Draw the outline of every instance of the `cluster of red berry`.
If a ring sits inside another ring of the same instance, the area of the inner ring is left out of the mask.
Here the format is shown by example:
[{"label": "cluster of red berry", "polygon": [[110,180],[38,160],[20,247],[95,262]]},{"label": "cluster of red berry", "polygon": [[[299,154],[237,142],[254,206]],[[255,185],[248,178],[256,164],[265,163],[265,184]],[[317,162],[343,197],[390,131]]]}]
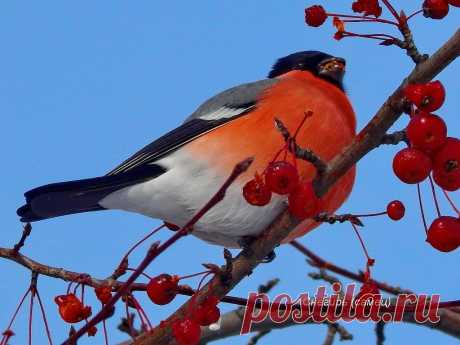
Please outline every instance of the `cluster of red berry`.
[{"label": "cluster of red berry", "polygon": [[[417,184],[425,180],[431,175],[436,184],[445,191],[457,191],[460,187],[460,140],[452,137],[447,137],[447,127],[443,119],[431,112],[438,110],[443,104],[445,100],[445,90],[441,82],[435,81],[430,83],[408,85],[404,90],[404,95],[412,104],[411,118],[406,130],[409,146],[396,154],[393,161],[393,171],[402,182],[410,184]],[[446,252],[456,249],[460,244],[460,220],[454,217],[440,216],[430,226],[427,233],[427,241],[436,249]]]},{"label": "cluster of red berry", "polygon": [[[261,207],[267,205],[271,201],[273,193],[282,196],[288,196],[288,201],[289,211],[296,217],[301,220],[314,216],[320,211],[320,200],[316,195],[311,181],[302,181],[299,175],[297,156],[293,153],[297,134],[307,119],[314,114],[310,111],[304,113],[304,117],[297,128],[293,137],[288,139],[286,144],[275,155],[273,159],[261,174],[256,172],[254,178],[245,184],[242,191],[245,199],[250,205]],[[279,160],[280,155],[284,158]],[[289,157],[292,163],[288,162]]]},{"label": "cluster of red berry", "polygon": [[320,5],[314,5],[305,9],[305,21],[307,25],[314,27],[319,27],[326,21],[328,17],[333,17],[333,25],[337,28],[337,32],[333,35],[336,40],[340,40],[345,37],[358,37],[380,41],[380,44],[386,46],[396,44],[401,40],[387,33],[372,33],[362,34],[348,31],[344,28],[346,23],[376,23],[387,24],[398,27],[403,34],[407,29],[408,21],[415,16],[422,13],[426,17],[436,19],[442,19],[448,14],[450,5],[460,7],[460,0],[425,0],[421,9],[407,16],[403,11],[396,10],[389,1],[382,1],[385,6],[396,20],[380,18],[382,11],[379,0],[358,0],[353,2],[351,8],[354,12],[362,15],[358,15],[335,13],[329,13]]},{"label": "cluster of red berry", "polygon": [[65,322],[70,323],[77,323],[91,316],[92,311],[90,306],[85,306],[82,302],[76,295],[72,293],[68,293],[68,294],[55,297],[55,302],[58,306],[59,313],[61,317]]},{"label": "cluster of red berry", "polygon": [[172,331],[176,340],[179,345],[194,345],[198,344],[201,337],[201,326],[208,326],[212,324],[217,323],[220,318],[220,311],[217,305],[219,303],[219,299],[213,296],[211,296],[206,298],[204,302],[196,306],[192,305],[192,310],[188,313],[189,315],[181,319],[175,320],[172,324]]},{"label": "cluster of red berry", "polygon": [[[201,335],[201,330],[200,326],[208,326],[212,324],[217,323],[220,317],[220,311],[217,306],[219,299],[213,296],[209,296],[200,304],[191,303],[191,309],[184,318],[176,320],[171,325],[174,337],[179,345],[194,345],[199,342]],[[159,305],[164,305],[169,303],[174,299],[178,292],[179,287],[178,283],[180,278],[177,276],[172,276],[168,274],[161,274],[151,279],[147,285],[146,291],[152,302]]]},{"label": "cluster of red berry", "polygon": [[97,298],[103,305],[107,304],[108,302],[112,297],[112,290],[110,286],[101,286],[94,289]]},{"label": "cluster of red berry", "polygon": [[[319,205],[319,200],[316,196],[311,181],[301,181],[297,169],[295,156],[293,157],[294,165],[285,160],[287,159],[270,162],[267,167],[261,175],[256,173],[254,179],[247,182],[243,188],[243,196],[249,204],[256,206],[266,206],[270,201],[273,193],[280,195],[288,195],[289,211],[298,218],[303,219],[316,215]],[[285,157],[288,153],[287,146],[285,149]]]},{"label": "cluster of red berry", "polygon": [[423,13],[425,17],[436,19],[441,19],[448,15],[449,9],[449,5],[457,7],[460,7],[460,0],[425,0],[423,4]]}]

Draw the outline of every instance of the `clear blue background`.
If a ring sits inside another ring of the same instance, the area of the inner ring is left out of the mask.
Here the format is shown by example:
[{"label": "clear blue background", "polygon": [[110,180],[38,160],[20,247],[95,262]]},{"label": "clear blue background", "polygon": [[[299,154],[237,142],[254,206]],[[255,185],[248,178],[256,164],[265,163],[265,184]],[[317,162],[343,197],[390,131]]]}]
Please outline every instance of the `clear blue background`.
[{"label": "clear blue background", "polygon": [[[14,211],[23,203],[23,191],[46,183],[94,176],[103,174],[148,142],[176,126],[203,101],[217,92],[237,84],[263,78],[276,58],[298,50],[319,49],[348,59],[346,83],[361,128],[412,67],[412,63],[399,49],[381,47],[370,41],[352,40],[335,41],[331,37],[334,31],[330,23],[319,29],[306,28],[303,22],[303,8],[313,3],[308,1],[162,1],[30,1],[3,1],[0,7],[0,42],[1,186],[0,190],[1,246],[11,246],[19,237],[22,230]],[[406,202],[408,214],[403,221],[395,223],[384,218],[367,220],[363,234],[371,254],[377,261],[374,271],[375,278],[423,293],[440,293],[444,299],[460,298],[458,264],[459,252],[440,254],[426,244],[417,206],[415,187],[400,184],[391,172],[391,159],[398,148],[386,147],[371,154],[360,162],[356,187],[341,212],[381,211],[388,201],[397,198]],[[138,215],[119,212],[104,212],[70,216],[37,223],[23,253],[41,262],[102,277],[109,275],[127,248],[159,222]],[[271,265],[262,265],[231,293],[242,297],[270,278],[279,277],[282,283],[272,292],[313,292],[318,284],[306,276],[312,270],[290,246],[277,249],[278,258]],[[349,225],[324,226],[300,240],[326,258],[353,270],[362,269],[364,261],[362,251]],[[179,242],[149,268],[148,273],[190,274],[201,270],[200,262],[222,263],[221,248],[207,245],[191,237]],[[29,272],[15,264],[0,259],[0,328],[5,327],[19,299],[29,282]],[[453,9],[446,20],[434,21],[418,17],[413,21],[416,41],[423,52],[431,53],[458,28],[460,9]],[[427,328],[403,324],[391,324],[386,327],[388,343],[403,344],[415,341],[419,344],[455,344],[457,340]],[[63,340],[69,328],[58,317],[53,297],[66,291],[66,283],[40,276],[39,287],[45,303],[55,343]],[[451,135],[460,136],[458,85],[459,63],[455,62],[440,77],[449,92],[447,102],[440,112],[447,121]],[[326,327],[308,325],[273,332],[260,343],[297,343],[320,344],[324,339]],[[347,326],[355,337],[354,344],[374,343],[373,324],[353,324]],[[161,308],[144,302],[153,322],[158,323],[186,299],[180,296],[173,304]],[[17,335],[10,344],[25,344],[27,340],[27,314],[24,308],[13,327]],[[115,329],[120,319],[118,315],[109,321],[111,345],[127,338]],[[47,344],[37,312],[34,323],[34,344]],[[334,12],[345,11],[352,1],[333,2],[323,0]],[[410,13],[421,5],[421,1],[398,1]],[[246,337],[223,340],[220,344],[246,344]],[[424,185],[428,214],[433,217],[428,189]],[[102,343],[102,331],[96,339],[83,339],[82,344]],[[401,129],[408,121],[405,117],[396,126]],[[391,28],[377,26],[376,30],[389,32]],[[145,250],[140,250],[132,260],[141,258]],[[166,231],[157,237],[164,239],[171,234]],[[444,213],[451,214],[450,209],[444,205]]]}]

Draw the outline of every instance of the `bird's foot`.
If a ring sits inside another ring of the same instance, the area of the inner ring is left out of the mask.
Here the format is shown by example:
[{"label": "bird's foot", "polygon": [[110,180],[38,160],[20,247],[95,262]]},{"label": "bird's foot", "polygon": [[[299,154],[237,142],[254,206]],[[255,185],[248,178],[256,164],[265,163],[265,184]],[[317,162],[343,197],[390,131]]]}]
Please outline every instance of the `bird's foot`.
[{"label": "bird's foot", "polygon": [[[243,250],[245,251],[247,256],[250,256],[254,254],[254,253],[251,247],[252,243],[256,240],[256,237],[252,236],[243,236],[245,237],[241,237],[238,241],[238,243]],[[265,258],[261,260],[261,263],[269,263],[273,261],[276,257],[276,253],[272,250]]]},{"label": "bird's foot", "polygon": [[270,263],[276,258],[276,254],[274,250],[273,250],[260,262],[263,263]]}]

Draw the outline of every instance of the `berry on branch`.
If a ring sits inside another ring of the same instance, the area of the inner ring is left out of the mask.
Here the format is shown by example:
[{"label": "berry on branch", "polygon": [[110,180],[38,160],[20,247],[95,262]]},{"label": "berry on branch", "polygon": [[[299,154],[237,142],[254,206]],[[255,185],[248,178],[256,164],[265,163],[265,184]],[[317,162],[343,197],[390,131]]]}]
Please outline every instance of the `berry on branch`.
[{"label": "berry on branch", "polygon": [[423,4],[423,15],[428,18],[437,19],[441,19],[448,15],[449,9],[449,5],[447,1],[445,0],[425,0]]},{"label": "berry on branch", "polygon": [[443,104],[445,100],[445,91],[444,87],[440,81],[436,81],[423,84],[408,84],[404,90],[404,94],[406,98],[410,100],[417,108],[426,112],[432,112],[440,108]]},{"label": "berry on branch", "polygon": [[322,25],[326,20],[327,18],[327,14],[323,7],[320,5],[315,5],[305,9],[305,21],[307,25],[314,27],[318,27]]},{"label": "berry on branch", "polygon": [[146,290],[147,294],[153,303],[160,305],[164,305],[170,303],[175,297],[177,295],[178,283],[179,280],[177,276],[172,276],[168,274],[162,274],[152,278],[147,285]]},{"label": "berry on branch", "polygon": [[437,185],[445,190],[452,191],[457,191],[460,187],[460,140],[456,138],[448,137],[445,144],[434,156],[433,177]]},{"label": "berry on branch", "polygon": [[112,296],[112,290],[110,286],[100,286],[96,288],[95,287],[95,292],[96,296],[101,303],[106,305],[111,298]]},{"label": "berry on branch", "polygon": [[356,0],[352,5],[352,10],[355,12],[364,14],[364,16],[374,15],[376,18],[381,16],[382,12],[382,9],[379,4],[378,0]]},{"label": "berry on branch", "polygon": [[299,182],[299,178],[297,170],[293,165],[285,161],[277,161],[269,164],[265,172],[265,182],[268,188],[273,192],[281,195],[285,195],[291,193],[295,189]]},{"label": "berry on branch", "polygon": [[82,302],[72,293],[65,295],[55,296],[55,302],[58,306],[59,313],[61,317],[65,322],[70,323],[76,323],[81,321],[89,317],[92,313],[90,306],[84,306]]},{"label": "berry on branch", "polygon": [[454,217],[448,216],[441,216],[433,221],[428,231],[426,241],[429,243],[436,249],[443,252],[448,252],[452,251],[456,249],[460,246],[460,223],[459,219]]},{"label": "berry on branch", "polygon": [[200,305],[197,306],[193,313],[193,319],[198,322],[202,326],[207,326],[212,324],[217,323],[220,317],[220,311],[217,305],[219,301],[216,297],[210,296]]},{"label": "berry on branch", "polygon": [[289,196],[288,201],[289,207],[289,211],[296,217],[301,220],[314,216],[318,213],[319,209],[319,200],[314,190],[311,182],[301,182],[297,187]]},{"label": "berry on branch", "polygon": [[172,331],[174,336],[176,340],[179,345],[195,345],[199,342],[201,335],[201,329],[199,324],[193,320],[188,318],[180,320],[176,320],[172,325]]},{"label": "berry on branch", "polygon": [[405,208],[404,204],[400,201],[399,200],[395,200],[390,202],[387,206],[387,214],[389,218],[396,221],[401,219],[404,217],[405,213]]},{"label": "berry on branch", "polygon": [[415,148],[405,148],[396,154],[393,160],[393,170],[396,176],[404,183],[413,184],[421,182],[427,178],[431,171],[432,166],[431,159],[423,152]]},{"label": "berry on branch", "polygon": [[422,112],[412,117],[407,127],[407,135],[411,145],[425,152],[429,153],[441,147],[446,142],[447,134],[447,128],[443,119],[436,115]]},{"label": "berry on branch", "polygon": [[255,178],[247,182],[243,188],[243,195],[246,201],[250,204],[256,206],[263,206],[267,205],[270,201],[272,196],[272,193],[266,185],[260,175],[256,174]]}]

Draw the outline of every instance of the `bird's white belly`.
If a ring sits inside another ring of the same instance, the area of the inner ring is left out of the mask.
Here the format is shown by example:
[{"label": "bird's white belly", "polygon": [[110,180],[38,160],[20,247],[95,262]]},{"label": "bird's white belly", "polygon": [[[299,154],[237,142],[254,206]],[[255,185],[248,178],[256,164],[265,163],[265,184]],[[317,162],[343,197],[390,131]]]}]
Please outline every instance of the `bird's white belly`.
[{"label": "bird's white belly", "polygon": [[[185,225],[209,200],[218,190],[231,172],[230,170],[226,176],[219,175],[207,166],[205,162],[201,162],[191,159],[185,150],[179,150],[156,162],[167,169],[167,172],[152,180],[125,188],[110,194],[99,202],[102,207],[110,209],[120,209],[133,212],[160,219],[181,226]],[[242,186],[237,182],[230,186],[224,199],[205,214],[195,226],[193,234],[208,242],[230,247],[238,247],[237,241],[244,236],[257,235],[267,227],[284,208],[284,198],[275,195],[271,201],[266,207],[258,207],[249,205],[242,196]]]}]

